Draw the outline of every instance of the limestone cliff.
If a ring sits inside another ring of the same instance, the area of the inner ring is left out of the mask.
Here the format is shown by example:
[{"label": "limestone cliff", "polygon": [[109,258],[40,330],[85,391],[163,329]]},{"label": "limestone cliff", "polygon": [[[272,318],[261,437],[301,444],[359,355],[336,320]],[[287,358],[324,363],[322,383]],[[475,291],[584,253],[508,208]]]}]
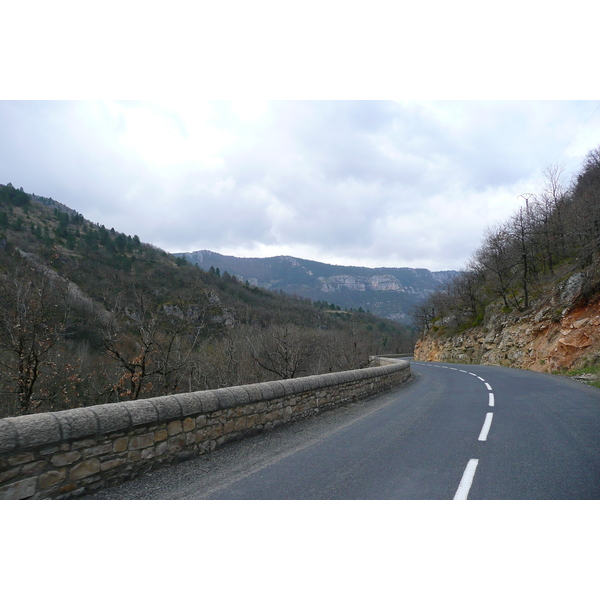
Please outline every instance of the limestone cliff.
[{"label": "limestone cliff", "polygon": [[600,361],[600,294],[589,296],[582,294],[586,277],[581,273],[576,273],[549,295],[542,298],[527,312],[504,314],[498,304],[488,306],[483,324],[449,336],[441,329],[435,332],[431,331],[417,342],[415,349],[415,358],[419,360],[497,365],[549,372],[583,367]]},{"label": "limestone cliff", "polygon": [[246,258],[227,256],[206,250],[175,254],[207,271],[211,266],[222,273],[226,272],[253,286],[299,296],[316,301],[323,301],[345,308],[362,308],[376,315],[394,320],[412,326],[411,312],[413,307],[455,276],[457,271],[444,271],[434,272],[424,269],[386,267],[374,268],[333,265],[289,256],[279,256],[267,258]]}]

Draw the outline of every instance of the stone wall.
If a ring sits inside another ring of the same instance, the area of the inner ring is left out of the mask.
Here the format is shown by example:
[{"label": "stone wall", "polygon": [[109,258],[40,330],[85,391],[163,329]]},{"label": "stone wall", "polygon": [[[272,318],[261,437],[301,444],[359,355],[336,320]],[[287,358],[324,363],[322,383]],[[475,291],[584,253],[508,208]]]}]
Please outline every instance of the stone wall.
[{"label": "stone wall", "polygon": [[283,425],[353,401],[373,396],[406,382],[410,377],[410,365],[405,361],[383,357],[372,362],[377,365],[369,368],[308,377],[80,408],[63,411],[0,419],[0,499],[70,498],[117,484],[155,469],[213,451],[221,445]]}]

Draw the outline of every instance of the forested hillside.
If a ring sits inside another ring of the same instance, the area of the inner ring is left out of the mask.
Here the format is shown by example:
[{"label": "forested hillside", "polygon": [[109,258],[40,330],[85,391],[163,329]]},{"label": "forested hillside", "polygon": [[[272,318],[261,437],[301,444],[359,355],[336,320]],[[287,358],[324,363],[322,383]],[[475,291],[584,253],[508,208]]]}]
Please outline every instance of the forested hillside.
[{"label": "forested hillside", "polygon": [[272,293],[240,281],[226,273],[208,272],[133,237],[88,221],[77,212],[49,198],[37,197],[9,184],[0,189],[0,417],[132,399],[362,367],[366,365],[370,354],[411,352],[414,341],[414,330],[363,311],[343,311],[280,293]]},{"label": "forested hillside", "polygon": [[569,184],[562,181],[560,167],[547,167],[544,171],[544,186],[538,193],[523,195],[523,205],[507,222],[489,229],[482,244],[464,270],[444,288],[433,294],[416,308],[414,316],[423,334],[415,353],[420,357],[506,364],[546,370],[600,365],[600,303],[600,148],[589,153],[576,177]]}]

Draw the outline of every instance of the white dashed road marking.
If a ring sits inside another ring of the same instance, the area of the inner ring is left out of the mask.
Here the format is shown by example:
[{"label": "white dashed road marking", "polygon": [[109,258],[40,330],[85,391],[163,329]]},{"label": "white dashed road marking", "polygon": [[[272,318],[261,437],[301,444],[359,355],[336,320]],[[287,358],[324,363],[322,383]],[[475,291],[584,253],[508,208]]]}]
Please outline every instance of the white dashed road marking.
[{"label": "white dashed road marking", "polygon": [[489,412],[486,415],[484,423],[478,439],[480,441],[486,441],[489,431],[493,417],[493,413]]},{"label": "white dashed road marking", "polygon": [[466,467],[457,490],[454,497],[454,500],[466,500],[472,484],[475,473],[478,463],[478,459],[470,459]]},{"label": "white dashed road marking", "polygon": [[[457,490],[454,497],[455,500],[466,500],[468,496],[474,477],[478,465],[479,459],[470,459],[466,467]],[[484,383],[489,393],[488,403],[490,407],[495,407],[495,398],[490,384],[486,382],[484,378],[474,373],[461,369],[439,365],[435,365],[424,363],[419,363],[428,366],[440,367],[469,374],[477,378]],[[478,440],[483,442],[487,441],[487,437],[490,430],[494,414],[493,412],[487,412]]]}]

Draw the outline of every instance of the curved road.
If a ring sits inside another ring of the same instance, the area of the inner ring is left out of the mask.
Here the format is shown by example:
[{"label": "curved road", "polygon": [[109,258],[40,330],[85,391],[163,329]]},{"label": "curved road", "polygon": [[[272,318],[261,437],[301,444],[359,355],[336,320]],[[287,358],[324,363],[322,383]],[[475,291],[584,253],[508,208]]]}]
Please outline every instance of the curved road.
[{"label": "curved road", "polygon": [[600,499],[600,390],[561,377],[499,367],[411,362],[414,380],[403,388],[223,448],[213,454],[164,469],[116,487],[90,495],[91,499]]}]

